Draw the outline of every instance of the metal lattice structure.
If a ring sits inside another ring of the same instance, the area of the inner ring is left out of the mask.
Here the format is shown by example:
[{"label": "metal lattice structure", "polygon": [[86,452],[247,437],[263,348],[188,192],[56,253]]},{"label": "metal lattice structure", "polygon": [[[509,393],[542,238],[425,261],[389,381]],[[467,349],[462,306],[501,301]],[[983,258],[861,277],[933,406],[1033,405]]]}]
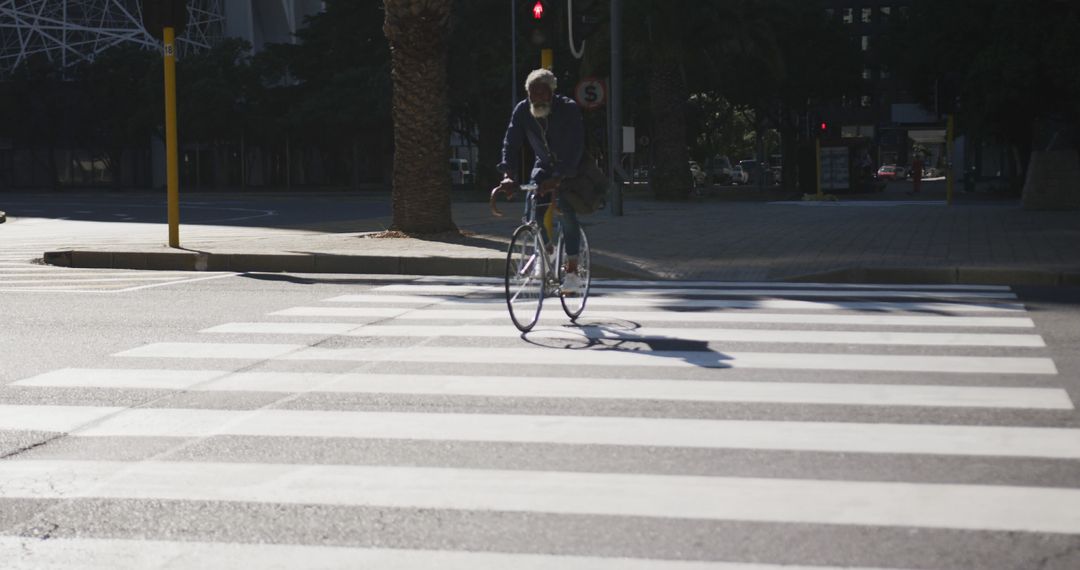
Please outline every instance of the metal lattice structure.
[{"label": "metal lattice structure", "polygon": [[[134,44],[149,49],[160,49],[160,43],[142,27],[141,7],[142,2],[138,0],[0,0],[0,74],[9,73],[29,58],[42,55],[62,67],[68,67],[83,61],[92,61],[99,53],[122,44]],[[188,0],[189,18],[185,32],[177,41],[180,54],[207,48],[219,42],[225,35],[225,0]]]}]

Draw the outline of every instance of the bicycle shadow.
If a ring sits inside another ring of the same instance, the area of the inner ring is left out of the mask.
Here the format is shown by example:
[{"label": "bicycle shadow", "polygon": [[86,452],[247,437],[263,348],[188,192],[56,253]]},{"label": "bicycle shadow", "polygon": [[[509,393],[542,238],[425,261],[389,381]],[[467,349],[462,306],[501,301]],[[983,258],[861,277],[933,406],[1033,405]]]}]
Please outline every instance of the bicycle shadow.
[{"label": "bicycle shadow", "polygon": [[521,339],[534,346],[565,350],[585,350],[608,351],[646,355],[658,358],[677,359],[699,368],[732,368],[733,357],[710,348],[708,341],[665,336],[636,334],[631,332],[642,328],[642,324],[631,321],[614,322],[594,322],[571,324],[556,328],[537,328],[521,335]]}]

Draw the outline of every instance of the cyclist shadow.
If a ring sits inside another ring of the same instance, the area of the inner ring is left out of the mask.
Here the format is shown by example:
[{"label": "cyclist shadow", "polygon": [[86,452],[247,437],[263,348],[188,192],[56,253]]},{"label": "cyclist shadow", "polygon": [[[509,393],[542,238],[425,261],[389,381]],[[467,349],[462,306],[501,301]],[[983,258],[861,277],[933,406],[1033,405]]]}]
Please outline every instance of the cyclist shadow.
[{"label": "cyclist shadow", "polygon": [[706,368],[732,368],[733,357],[710,348],[707,341],[664,336],[635,334],[634,330],[642,328],[639,323],[624,321],[620,322],[595,322],[566,325],[556,328],[537,328],[520,336],[523,340],[536,346],[567,350],[593,350],[606,352],[611,351],[652,356],[658,358],[676,359],[697,367]]}]

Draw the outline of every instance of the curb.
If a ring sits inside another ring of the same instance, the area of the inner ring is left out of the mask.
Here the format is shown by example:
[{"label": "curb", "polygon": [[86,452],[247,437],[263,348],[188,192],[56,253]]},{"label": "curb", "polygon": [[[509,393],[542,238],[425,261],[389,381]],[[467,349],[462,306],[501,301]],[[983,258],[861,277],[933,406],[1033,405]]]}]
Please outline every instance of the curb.
[{"label": "curb", "polygon": [[[400,256],[379,256],[324,254],[273,254],[170,252],[127,252],[65,250],[44,252],[45,264],[63,267],[186,271],[323,273],[500,277],[504,276],[505,262],[503,255],[486,257]],[[1080,286],[1080,270],[1055,271],[1028,269],[981,267],[853,267],[844,269],[780,278],[782,282],[927,284],[1013,285]],[[653,279],[658,278],[641,268],[627,269],[625,262],[606,263],[593,258],[593,273],[596,277],[630,279]]]},{"label": "curb", "polygon": [[915,267],[855,267],[844,269],[789,277],[782,280],[793,282],[852,283],[932,284],[1009,285],[1080,286],[1080,270],[1070,271],[1060,271],[1029,269],[981,267],[947,267],[937,268]]},{"label": "curb", "polygon": [[[464,276],[477,277],[504,277],[506,259],[501,255],[497,257],[445,257],[375,256],[320,254],[219,254],[192,252],[119,252],[65,250],[44,252],[43,260],[46,264],[63,267],[153,270],[245,272],[335,273],[366,274]],[[601,265],[593,262],[594,276],[608,278],[641,278],[639,274]]]}]

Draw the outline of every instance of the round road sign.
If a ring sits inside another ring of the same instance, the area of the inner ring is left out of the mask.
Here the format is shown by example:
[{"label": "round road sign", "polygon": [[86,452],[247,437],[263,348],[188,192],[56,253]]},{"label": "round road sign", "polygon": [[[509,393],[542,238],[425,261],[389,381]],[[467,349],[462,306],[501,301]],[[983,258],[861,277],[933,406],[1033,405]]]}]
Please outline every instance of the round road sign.
[{"label": "round road sign", "polygon": [[576,85],[575,92],[575,99],[582,108],[588,110],[595,109],[603,105],[606,101],[606,86],[602,80],[595,78],[585,78]]}]

